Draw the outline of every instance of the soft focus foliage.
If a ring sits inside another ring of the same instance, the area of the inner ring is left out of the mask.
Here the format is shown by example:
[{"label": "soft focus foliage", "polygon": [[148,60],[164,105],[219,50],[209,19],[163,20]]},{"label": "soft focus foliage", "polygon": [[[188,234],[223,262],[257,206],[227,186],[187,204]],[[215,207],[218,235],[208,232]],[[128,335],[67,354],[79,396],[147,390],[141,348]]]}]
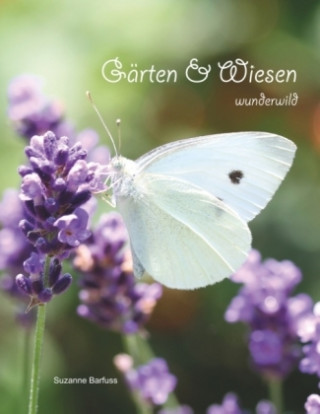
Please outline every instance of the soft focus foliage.
[{"label": "soft focus foliage", "polygon": [[[319,216],[320,194],[319,178],[320,124],[319,87],[320,3],[315,1],[245,0],[241,2],[212,0],[175,2],[167,0],[108,1],[84,2],[69,1],[41,2],[37,0],[0,1],[0,35],[2,62],[0,66],[2,146],[0,154],[1,190],[19,187],[18,165],[25,163],[23,148],[27,141],[17,137],[9,120],[14,121],[18,131],[26,136],[35,130],[41,134],[48,125],[57,133],[57,125],[89,150],[88,161],[107,161],[110,155],[106,149],[87,148],[96,138],[94,127],[103,138],[105,133],[85,97],[84,91],[90,89],[113,134],[117,136],[114,120],[121,117],[121,154],[135,158],[158,145],[181,138],[227,131],[264,130],[288,137],[298,145],[298,153],[292,170],[269,206],[251,225],[255,247],[266,257],[293,261],[303,274],[303,279],[292,295],[297,298],[304,291],[316,302],[320,300],[320,223]],[[245,327],[240,324],[230,325],[223,320],[227,306],[236,295],[239,287],[227,280],[218,285],[192,292],[164,291],[151,319],[146,327],[157,354],[165,357],[172,373],[178,378],[176,393],[187,414],[189,405],[196,412],[204,412],[212,404],[225,404],[224,396],[231,390],[240,396],[241,406],[254,410],[258,401],[268,397],[265,383],[250,366]],[[79,282],[83,291],[84,278],[72,271],[75,282],[63,296],[58,296],[48,310],[48,331],[42,379],[43,383],[40,402],[46,413],[132,413],[134,409],[121,376],[112,363],[113,355],[124,351],[119,334],[98,328],[77,315]],[[216,72],[204,84],[193,84],[182,77],[176,84],[140,83],[106,83],[101,74],[102,63],[117,56],[125,64],[136,63],[141,67],[173,68],[183,74],[190,59],[197,57],[203,65],[211,64],[215,69],[218,62],[240,57],[258,68],[297,69],[298,83],[221,83]],[[21,379],[19,374],[22,362],[16,358],[22,354],[23,331],[14,322],[16,308],[7,295],[1,294],[0,317],[0,413],[18,412]],[[30,254],[28,245],[17,235],[17,220],[23,214],[14,189],[1,196],[11,200],[11,221],[3,222],[3,205],[0,212],[0,268],[6,268],[3,257],[12,259],[16,273],[23,272],[22,263]],[[320,407],[316,375],[304,375],[295,369],[287,380],[284,390],[287,410],[300,413],[309,395],[305,408],[310,414]],[[262,92],[268,96],[280,98],[294,92],[299,94],[298,106],[266,107],[238,107],[233,103],[236,97],[257,97]],[[119,379],[118,385],[53,385],[53,377],[114,377]],[[5,92],[12,79],[23,73],[32,74],[29,82],[39,88],[36,96],[28,94],[28,88],[18,91],[11,87],[9,95],[10,107],[8,112]],[[58,222],[61,243],[77,244],[75,236],[67,239],[66,228],[72,229],[74,222]],[[304,347],[305,367],[315,355],[316,336]],[[12,274],[5,274],[1,280],[12,294]],[[5,240],[14,240],[16,247],[11,256],[2,254],[13,245]],[[96,217],[110,208],[104,203],[99,203]],[[45,116],[40,123],[35,114],[38,110]],[[88,289],[81,302],[91,299]],[[27,117],[33,121],[27,125],[23,120]],[[40,85],[34,75],[44,79]],[[105,137],[100,142],[109,145]],[[44,91],[49,100],[42,99]]]}]

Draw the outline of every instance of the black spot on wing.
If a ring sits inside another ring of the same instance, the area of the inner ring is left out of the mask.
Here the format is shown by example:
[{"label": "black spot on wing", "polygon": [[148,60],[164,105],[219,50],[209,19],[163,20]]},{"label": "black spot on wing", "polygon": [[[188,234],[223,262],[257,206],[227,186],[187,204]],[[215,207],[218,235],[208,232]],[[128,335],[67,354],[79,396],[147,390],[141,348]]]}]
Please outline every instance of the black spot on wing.
[{"label": "black spot on wing", "polygon": [[240,170],[234,170],[229,173],[229,175],[230,181],[234,184],[240,184],[241,180],[244,176],[243,172]]}]

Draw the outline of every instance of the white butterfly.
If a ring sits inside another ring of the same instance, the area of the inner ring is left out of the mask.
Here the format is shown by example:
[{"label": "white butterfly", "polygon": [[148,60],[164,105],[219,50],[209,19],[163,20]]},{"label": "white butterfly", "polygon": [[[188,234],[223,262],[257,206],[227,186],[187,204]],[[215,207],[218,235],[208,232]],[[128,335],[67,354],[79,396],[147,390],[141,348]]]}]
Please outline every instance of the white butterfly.
[{"label": "white butterfly", "polygon": [[255,132],[240,132],[199,137],[178,141],[161,146],[133,161],[117,156],[112,159],[111,166],[113,173],[113,193],[117,207],[122,215],[129,233],[135,276],[140,277],[146,272],[156,280],[169,287],[181,289],[193,289],[215,283],[232,274],[244,262],[251,247],[251,235],[247,222],[253,219],[266,205],[270,200],[291,166],[296,148],[295,144],[286,138],[269,133]]}]

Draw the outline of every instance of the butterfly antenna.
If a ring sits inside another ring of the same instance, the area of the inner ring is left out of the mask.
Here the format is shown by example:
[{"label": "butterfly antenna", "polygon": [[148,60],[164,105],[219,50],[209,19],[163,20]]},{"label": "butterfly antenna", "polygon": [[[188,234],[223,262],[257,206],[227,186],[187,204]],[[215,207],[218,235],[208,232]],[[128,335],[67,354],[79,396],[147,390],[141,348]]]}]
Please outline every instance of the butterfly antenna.
[{"label": "butterfly antenna", "polygon": [[86,94],[87,97],[96,113],[104,128],[111,141],[113,147],[115,152],[116,157],[118,157],[118,152],[113,138],[108,127],[107,126],[100,112],[96,106],[89,91],[87,91]]},{"label": "butterfly antenna", "polygon": [[118,134],[118,139],[119,151],[121,154],[121,119],[117,119],[116,122]]}]

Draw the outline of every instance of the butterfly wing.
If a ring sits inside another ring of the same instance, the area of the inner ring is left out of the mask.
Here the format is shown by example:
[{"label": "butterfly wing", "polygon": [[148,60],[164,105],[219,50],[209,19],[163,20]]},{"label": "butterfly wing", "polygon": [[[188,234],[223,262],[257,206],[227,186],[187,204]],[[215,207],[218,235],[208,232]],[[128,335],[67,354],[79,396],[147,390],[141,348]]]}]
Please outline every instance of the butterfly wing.
[{"label": "butterfly wing", "polygon": [[223,201],[246,221],[252,220],[266,205],[272,197],[292,164],[296,148],[295,144],[286,138],[272,134],[260,132],[241,132],[206,136],[178,141],[159,147],[143,156],[136,161],[139,166],[141,175],[158,174],[178,178],[205,190],[217,198]]},{"label": "butterfly wing", "polygon": [[135,274],[140,277],[145,271],[155,279],[168,287],[183,289],[192,289],[215,283],[232,274],[245,260],[250,249],[251,235],[246,223],[231,209],[218,199],[206,191],[183,180],[172,177],[147,173],[137,177],[135,183],[135,197],[126,197],[118,200],[118,206],[128,229],[133,255]]}]

